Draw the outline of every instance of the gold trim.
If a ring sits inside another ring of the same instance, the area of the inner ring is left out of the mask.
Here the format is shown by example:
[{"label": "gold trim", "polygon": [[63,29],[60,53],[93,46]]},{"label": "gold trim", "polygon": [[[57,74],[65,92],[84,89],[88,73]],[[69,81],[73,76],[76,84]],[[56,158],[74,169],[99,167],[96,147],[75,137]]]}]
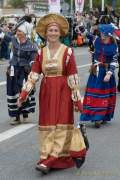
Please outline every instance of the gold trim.
[{"label": "gold trim", "polygon": [[[63,59],[64,53],[67,47],[67,45],[66,47],[63,43],[61,46],[62,46],[60,51],[58,55],[58,59],[54,60],[56,59],[53,59],[49,60],[47,56],[47,47],[44,47],[43,50],[43,57],[42,66],[42,70],[45,76],[48,77],[62,76],[63,66]],[[45,67],[48,63],[50,66],[50,68],[45,68]],[[52,67],[52,62],[54,66],[54,64],[56,64],[55,68],[53,65]]]},{"label": "gold trim", "polygon": [[50,126],[44,127],[46,126],[40,126],[38,131],[40,146],[40,158],[43,159],[47,159],[49,155],[50,156],[53,156],[57,158],[58,157],[65,157],[70,156],[70,151],[77,152],[81,151],[81,150],[85,149],[85,145],[84,140],[81,133],[79,129],[73,127],[73,125],[62,125],[60,124],[56,126]]},{"label": "gold trim", "polygon": [[49,156],[59,157],[70,156],[69,152],[69,148],[71,143],[72,134],[72,130],[54,129],[56,130],[48,131],[50,130],[43,131],[39,131],[40,148],[40,158],[43,159],[47,159],[48,156],[51,155]]},{"label": "gold trim", "polygon": [[71,141],[70,150],[70,151],[77,152],[82,151],[80,150],[86,149],[86,148],[83,137],[81,133],[79,128],[75,128],[74,127]]},{"label": "gold trim", "polygon": [[39,126],[38,130],[39,129],[41,131],[49,131],[57,129],[56,128],[56,126]]},{"label": "gold trim", "polygon": [[37,128],[41,131],[46,131],[51,130],[60,129],[67,130],[75,128],[74,127],[73,123],[72,125],[56,124],[58,125],[52,126],[40,126]]},{"label": "gold trim", "polygon": [[55,127],[57,127],[57,129],[60,129],[67,130],[65,129],[70,130],[74,128],[74,125],[67,125],[59,124]]}]

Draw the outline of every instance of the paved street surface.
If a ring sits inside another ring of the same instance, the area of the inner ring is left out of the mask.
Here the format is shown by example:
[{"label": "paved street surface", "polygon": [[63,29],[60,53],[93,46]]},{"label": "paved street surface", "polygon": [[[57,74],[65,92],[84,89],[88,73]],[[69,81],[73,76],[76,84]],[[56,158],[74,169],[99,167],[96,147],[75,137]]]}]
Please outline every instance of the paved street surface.
[{"label": "paved street surface", "polygon": [[[38,107],[36,109],[36,113],[30,115],[30,123],[13,127],[9,125],[9,118],[7,110],[6,97],[6,85],[5,87],[6,80],[5,73],[8,63],[6,62],[0,62],[0,180],[37,180],[41,179],[48,180],[94,180],[120,180],[120,105],[120,95],[117,93],[117,104],[114,118],[112,122],[102,126],[100,129],[95,129],[92,123],[87,123],[87,132],[89,137],[90,145],[90,149],[87,155],[86,162],[80,170],[73,168],[65,170],[61,170],[52,172],[49,175],[43,176],[35,170],[35,165],[39,157],[37,133]],[[79,73],[80,77],[80,82],[81,94],[84,95],[84,90],[87,80],[88,76],[88,72],[90,61],[90,56],[86,47],[75,48],[75,54]],[[79,114],[75,114],[75,119],[79,119]],[[38,96],[38,90],[35,95]],[[116,71],[116,79],[117,77],[117,69]]]}]

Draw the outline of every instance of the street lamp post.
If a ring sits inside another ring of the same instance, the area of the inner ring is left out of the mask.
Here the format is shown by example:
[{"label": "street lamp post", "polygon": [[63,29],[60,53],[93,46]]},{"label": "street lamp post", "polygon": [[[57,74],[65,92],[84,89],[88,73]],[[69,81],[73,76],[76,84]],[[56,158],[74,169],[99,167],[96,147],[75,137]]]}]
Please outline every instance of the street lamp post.
[{"label": "street lamp post", "polygon": [[112,5],[114,11],[115,7],[116,0],[112,0]]},{"label": "street lamp post", "polygon": [[71,14],[73,14],[73,0],[71,0],[71,6],[70,11],[71,9]]},{"label": "street lamp post", "polygon": [[90,8],[90,12],[93,8],[93,0],[89,0]]},{"label": "street lamp post", "polygon": [[101,10],[104,11],[104,0],[102,0]]}]

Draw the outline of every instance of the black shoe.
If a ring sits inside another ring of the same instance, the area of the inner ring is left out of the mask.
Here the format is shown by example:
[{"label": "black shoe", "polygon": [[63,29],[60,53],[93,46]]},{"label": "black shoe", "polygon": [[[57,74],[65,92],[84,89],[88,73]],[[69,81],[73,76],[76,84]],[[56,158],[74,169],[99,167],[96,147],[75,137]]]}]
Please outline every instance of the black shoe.
[{"label": "black shoe", "polygon": [[85,157],[81,158],[73,158],[73,159],[75,163],[77,168],[79,168],[83,165],[85,161]]},{"label": "black shoe", "polygon": [[104,125],[107,124],[107,121],[104,121],[104,120],[100,123]]},{"label": "black shoe", "polygon": [[21,124],[20,117],[15,117],[17,118],[11,118],[10,126],[11,125],[17,125]]},{"label": "black shoe", "polygon": [[80,124],[80,130],[82,134],[86,148],[87,151],[89,148],[89,142],[87,136],[85,124]]},{"label": "black shoe", "polygon": [[28,114],[26,113],[24,113],[23,116],[23,118],[28,118]]},{"label": "black shoe", "polygon": [[95,121],[95,126],[96,128],[100,128],[101,126],[101,121]]}]

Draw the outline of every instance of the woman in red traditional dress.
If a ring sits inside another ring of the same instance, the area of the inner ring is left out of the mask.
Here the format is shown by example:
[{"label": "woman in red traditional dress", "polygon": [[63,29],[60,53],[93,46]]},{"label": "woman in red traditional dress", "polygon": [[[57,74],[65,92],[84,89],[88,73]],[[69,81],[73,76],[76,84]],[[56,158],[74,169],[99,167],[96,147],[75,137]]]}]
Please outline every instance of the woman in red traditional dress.
[{"label": "woman in red traditional dress", "polygon": [[33,88],[36,82],[39,78],[39,74],[43,73],[43,78],[40,85],[39,102],[40,109],[39,118],[39,130],[40,152],[40,158],[37,164],[36,169],[41,171],[46,174],[50,169],[55,168],[68,168],[72,167],[76,164],[78,168],[83,164],[86,154],[86,148],[83,137],[78,128],[74,128],[74,108],[78,111],[82,111],[81,99],[79,89],[77,69],[73,52],[71,48],[69,48],[60,42],[60,36],[64,36],[67,34],[69,27],[67,20],[62,16],[54,13],[46,15],[40,19],[36,29],[41,36],[47,40],[47,44],[41,51],[37,56],[35,61],[32,67],[32,70],[29,75],[27,83],[24,86],[18,100],[18,106],[22,106],[20,104],[26,100],[28,95]]}]

